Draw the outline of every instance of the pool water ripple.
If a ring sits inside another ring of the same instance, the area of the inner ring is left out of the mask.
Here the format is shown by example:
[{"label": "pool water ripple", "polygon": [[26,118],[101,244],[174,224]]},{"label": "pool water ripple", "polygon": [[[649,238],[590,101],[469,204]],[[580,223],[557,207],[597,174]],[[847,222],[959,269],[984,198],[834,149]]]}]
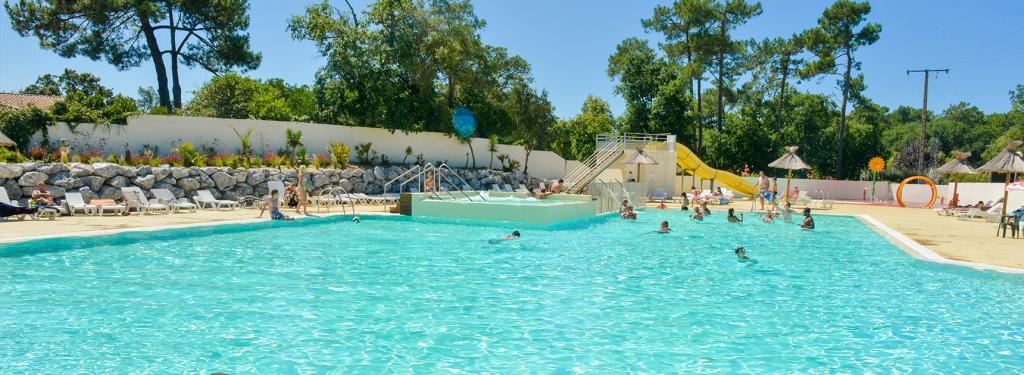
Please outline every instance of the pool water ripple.
[{"label": "pool water ripple", "polygon": [[[648,210],[636,222],[607,218],[548,228],[522,227],[506,224],[367,217],[358,225],[342,218],[326,218],[304,223],[267,223],[197,230],[197,237],[183,231],[119,235],[98,240],[63,239],[0,247],[0,373],[167,373],[467,372],[525,373],[612,372],[947,372],[1002,373],[1024,371],[1024,277],[922,262],[908,256],[854,218],[818,216],[819,230],[803,231],[790,224],[749,222],[729,225],[717,211],[704,222],[689,222],[681,212]],[[514,228],[524,231],[521,240],[488,244]],[[755,262],[738,262],[731,249],[743,244]],[[671,234],[650,234],[665,219],[675,228]]]}]

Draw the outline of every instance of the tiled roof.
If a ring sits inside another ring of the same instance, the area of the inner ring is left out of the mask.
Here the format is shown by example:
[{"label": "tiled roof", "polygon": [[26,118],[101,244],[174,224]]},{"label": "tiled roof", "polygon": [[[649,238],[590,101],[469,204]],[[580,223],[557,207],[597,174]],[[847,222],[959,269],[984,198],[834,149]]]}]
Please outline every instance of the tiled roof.
[{"label": "tiled roof", "polygon": [[21,109],[33,104],[38,108],[46,110],[62,99],[60,96],[55,96],[28,94],[4,93],[0,91],[0,110],[9,108],[12,109]]}]

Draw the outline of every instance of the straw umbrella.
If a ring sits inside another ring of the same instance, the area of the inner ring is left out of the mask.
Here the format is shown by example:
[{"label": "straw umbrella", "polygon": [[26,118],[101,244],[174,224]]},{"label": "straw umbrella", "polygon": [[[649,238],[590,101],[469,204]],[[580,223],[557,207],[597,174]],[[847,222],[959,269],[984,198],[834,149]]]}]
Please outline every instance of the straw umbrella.
[{"label": "straw umbrella", "polygon": [[811,168],[799,157],[795,153],[799,147],[797,146],[788,146],[784,149],[788,152],[778,159],[768,164],[769,167],[787,169],[786,191],[784,195],[786,203],[789,203],[790,181],[792,173],[792,170],[807,169]]},{"label": "straw umbrella", "polygon": [[637,164],[637,176],[636,178],[637,182],[640,182],[640,166],[643,164],[659,164],[656,160],[644,152],[643,148],[638,148],[636,152],[628,159],[623,164]]},{"label": "straw umbrella", "polygon": [[[1013,150],[1023,143],[1015,140],[1007,142],[1003,150],[987,163],[977,169],[978,172],[1001,173],[1006,173],[1006,178],[1005,183],[1008,188],[1011,181],[1011,174],[1016,173],[1024,173],[1024,159]],[[1008,190],[1004,187],[1004,192],[1002,212],[1002,216],[1006,216],[1007,206]]]},{"label": "straw umbrella", "polygon": [[939,167],[935,171],[940,174],[952,174],[954,178],[954,189],[953,198],[950,203],[955,204],[958,199],[957,195],[959,175],[962,174],[972,174],[976,173],[975,170],[965,163],[965,160],[972,155],[970,152],[953,151],[952,155],[955,156],[953,160]]}]

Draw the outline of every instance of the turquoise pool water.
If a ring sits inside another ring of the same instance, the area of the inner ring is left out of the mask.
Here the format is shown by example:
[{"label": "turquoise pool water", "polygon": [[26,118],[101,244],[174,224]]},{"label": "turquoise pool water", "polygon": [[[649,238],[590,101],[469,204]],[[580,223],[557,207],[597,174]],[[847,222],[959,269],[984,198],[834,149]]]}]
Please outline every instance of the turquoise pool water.
[{"label": "turquoise pool water", "polygon": [[[720,211],[701,223],[687,222],[679,212],[646,211],[634,222],[603,218],[543,229],[502,224],[365,217],[358,225],[341,216],[305,222],[240,225],[0,246],[0,373],[295,373],[455,372],[460,373],[784,372],[795,373],[1020,373],[1024,367],[1024,277],[939,265],[912,259],[853,218],[818,216],[819,229],[810,233],[779,223],[726,224]],[[491,245],[487,241],[517,228],[523,232],[522,239]],[[757,262],[739,263],[731,252],[740,243]],[[661,220],[669,220],[675,231],[667,235],[649,234]]]}]

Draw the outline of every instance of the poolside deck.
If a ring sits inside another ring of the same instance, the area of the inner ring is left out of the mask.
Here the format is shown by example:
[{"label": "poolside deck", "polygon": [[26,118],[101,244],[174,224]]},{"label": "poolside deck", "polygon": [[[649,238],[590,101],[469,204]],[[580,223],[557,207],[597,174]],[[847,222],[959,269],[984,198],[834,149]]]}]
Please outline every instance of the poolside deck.
[{"label": "poolside deck", "polygon": [[[996,224],[977,221],[963,221],[950,217],[936,215],[932,210],[850,204],[838,204],[831,210],[815,210],[815,214],[869,215],[885,225],[900,232],[911,239],[947,259],[1016,268],[1024,270],[1024,239],[1001,238],[995,236]],[[194,214],[111,216],[102,217],[88,216],[63,217],[53,221],[12,221],[0,222],[0,243],[13,242],[34,238],[73,235],[97,235],[129,229],[195,225],[226,222],[257,221],[258,211],[251,209],[239,209],[231,211],[204,210]],[[383,214],[384,209],[380,206],[360,206],[357,211],[361,214]],[[739,211],[748,210],[751,203],[742,201],[732,204]],[[310,212],[318,216],[339,214],[340,210],[332,208],[331,212],[316,213],[315,209]],[[724,206],[712,207],[713,212],[724,211]],[[669,208],[679,210],[679,205],[675,204]],[[293,210],[286,210],[285,214],[292,214]]]}]

